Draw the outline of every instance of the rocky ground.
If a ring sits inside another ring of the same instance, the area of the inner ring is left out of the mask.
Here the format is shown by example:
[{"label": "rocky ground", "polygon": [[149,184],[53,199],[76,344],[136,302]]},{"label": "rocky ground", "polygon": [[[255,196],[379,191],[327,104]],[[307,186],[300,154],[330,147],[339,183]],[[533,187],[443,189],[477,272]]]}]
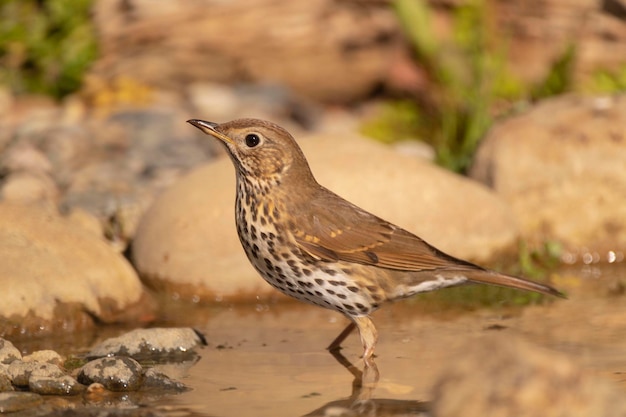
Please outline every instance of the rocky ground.
[{"label": "rocky ground", "polygon": [[[84,416],[99,409],[102,414],[102,405],[108,403],[112,411],[100,415],[119,415],[125,401],[132,404],[165,395],[179,393],[190,389],[182,383],[171,379],[158,370],[158,364],[175,363],[180,367],[189,367],[199,358],[194,348],[206,344],[204,336],[191,329],[165,329],[153,328],[136,330],[118,337],[105,340],[85,353],[76,352],[64,357],[52,350],[37,350],[25,356],[8,340],[0,339],[0,412],[16,415],[42,416],[71,411]],[[126,397],[116,396],[112,393],[124,393]],[[143,415],[138,412],[131,415]]]}]

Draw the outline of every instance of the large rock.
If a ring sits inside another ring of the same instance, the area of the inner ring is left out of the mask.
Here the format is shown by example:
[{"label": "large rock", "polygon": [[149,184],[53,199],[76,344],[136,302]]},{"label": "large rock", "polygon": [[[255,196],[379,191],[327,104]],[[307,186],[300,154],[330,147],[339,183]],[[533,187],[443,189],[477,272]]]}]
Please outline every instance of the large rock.
[{"label": "large rock", "polygon": [[289,87],[300,94],[322,100],[346,101],[365,96],[378,87],[385,78],[402,40],[393,12],[387,5],[376,2],[361,2],[357,6],[337,1],[311,1],[277,2],[273,0],[240,1],[158,2],[134,1],[127,7],[121,7],[118,0],[98,0],[94,5],[94,21],[99,34],[100,58],[93,68],[93,74],[102,79],[131,78],[152,85],[182,91],[194,80],[224,83],[278,83]]},{"label": "large rock", "polygon": [[551,240],[560,241],[573,252],[607,254],[608,260],[615,259],[615,253],[626,250],[626,95],[615,97],[584,98],[580,97],[563,97],[542,102],[527,112],[499,123],[493,128],[480,146],[470,175],[490,186],[510,204],[518,219],[523,237],[532,242]]},{"label": "large rock", "polygon": [[508,334],[486,338],[477,344],[468,345],[462,356],[456,357],[435,383],[431,414],[435,417],[485,417],[529,417],[534,416],[555,417],[559,416],[578,417],[594,416],[617,417],[626,415],[626,403],[623,392],[615,385],[585,370],[567,357],[532,345]]},{"label": "large rock", "polygon": [[[453,255],[480,261],[511,245],[518,235],[510,209],[483,186],[439,168],[426,161],[401,155],[383,145],[355,136],[322,135],[299,141],[319,182],[353,202],[376,214],[420,235],[428,241]],[[195,170],[161,195],[141,220],[132,249],[135,264],[148,285],[186,297],[222,299],[226,297],[233,299],[277,293],[260,278],[247,261],[236,235],[234,219],[235,175],[231,160],[223,159]]]},{"label": "large rock", "polygon": [[61,330],[70,331],[94,325],[94,318],[102,322],[134,320],[147,313],[147,300],[140,281],[129,263],[97,236],[78,227],[52,210],[34,206],[19,205],[2,202],[0,206],[0,251],[2,258],[0,265],[0,336],[55,333]]}]

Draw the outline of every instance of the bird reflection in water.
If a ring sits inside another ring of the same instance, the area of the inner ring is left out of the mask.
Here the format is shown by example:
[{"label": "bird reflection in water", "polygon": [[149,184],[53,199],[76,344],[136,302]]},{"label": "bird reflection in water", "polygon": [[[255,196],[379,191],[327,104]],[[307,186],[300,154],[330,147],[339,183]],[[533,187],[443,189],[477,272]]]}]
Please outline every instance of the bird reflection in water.
[{"label": "bird reflection in water", "polygon": [[353,375],[352,392],[348,398],[332,401],[304,416],[304,417],[325,416],[340,416],[351,417],[366,416],[371,417],[394,416],[414,416],[427,417],[429,409],[427,402],[412,400],[405,400],[373,398],[375,390],[381,377],[377,365],[373,362],[368,366],[364,366],[362,370],[349,361],[341,352],[339,348],[329,350],[333,358]]}]

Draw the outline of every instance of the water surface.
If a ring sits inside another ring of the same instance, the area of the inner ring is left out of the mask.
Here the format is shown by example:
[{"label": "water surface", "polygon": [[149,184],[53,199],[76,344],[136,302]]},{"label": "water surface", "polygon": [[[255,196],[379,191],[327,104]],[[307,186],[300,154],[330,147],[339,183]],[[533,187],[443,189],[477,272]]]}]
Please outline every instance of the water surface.
[{"label": "water surface", "polygon": [[462,357],[464,351],[491,333],[498,332],[518,337],[568,356],[588,370],[612,381],[626,393],[626,298],[623,287],[626,282],[626,268],[613,266],[608,268],[575,267],[564,269],[554,276],[557,285],[568,292],[569,299],[515,309],[495,308],[461,311],[437,309],[424,310],[409,301],[391,305],[375,313],[374,319],[380,334],[376,352],[380,379],[376,385],[368,384],[368,374],[363,388],[359,386],[361,347],[356,333],[348,338],[342,351],[343,359],[332,356],[324,349],[348,322],[337,313],[297,303],[188,308],[176,307],[163,320],[169,324],[191,325],[205,333],[210,345],[201,350],[200,362],[175,376],[194,389],[181,395],[165,397],[151,405],[162,411],[167,410],[174,415],[207,416],[271,416],[338,415],[346,407],[360,410],[365,415],[424,415],[436,378],[446,366]]}]

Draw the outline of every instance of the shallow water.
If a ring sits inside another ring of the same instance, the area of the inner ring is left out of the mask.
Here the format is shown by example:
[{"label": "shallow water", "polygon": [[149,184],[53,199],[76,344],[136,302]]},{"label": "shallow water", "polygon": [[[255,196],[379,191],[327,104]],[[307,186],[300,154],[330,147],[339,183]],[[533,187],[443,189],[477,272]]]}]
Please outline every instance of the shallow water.
[{"label": "shallow water", "polygon": [[384,308],[373,316],[380,334],[376,352],[380,379],[373,390],[368,382],[373,377],[366,374],[363,388],[358,388],[361,346],[355,333],[348,338],[341,353],[358,368],[348,369],[324,349],[348,322],[340,314],[296,303],[269,305],[241,305],[229,307],[188,309],[181,306],[174,308],[165,319],[166,324],[191,325],[205,333],[209,345],[201,350],[200,362],[178,375],[171,375],[192,387],[192,391],[180,395],[165,397],[149,405],[174,416],[266,416],[343,415],[340,411],[351,407],[366,415],[424,415],[436,375],[469,346],[492,332],[505,332],[567,355],[592,372],[612,380],[626,393],[626,299],[623,286],[626,281],[626,266],[606,268],[571,268],[562,270],[554,278],[558,286],[568,292],[570,298],[515,310],[496,308],[474,311],[422,310],[412,302],[402,302]]},{"label": "shallow water", "polygon": [[[334,357],[325,348],[349,322],[341,314],[296,302],[207,306],[167,303],[157,326],[192,326],[205,334],[209,346],[199,349],[200,359],[196,364],[162,367],[165,373],[193,389],[182,394],[161,396],[131,395],[126,406],[123,398],[114,401],[116,407],[136,407],[137,403],[149,410],[174,417],[193,416],[350,416],[357,415],[380,416],[425,416],[434,383],[443,370],[463,355],[465,350],[496,332],[521,338],[568,356],[588,371],[611,381],[626,394],[626,264],[599,267],[593,266],[563,268],[551,277],[554,284],[568,294],[569,300],[549,299],[543,304],[517,308],[489,307],[472,311],[456,308],[450,302],[434,303],[430,300],[409,300],[386,306],[373,315],[380,336],[376,351],[376,363],[380,374],[378,384],[373,384],[374,374],[361,375],[361,347],[356,333],[349,336],[341,351],[343,358]],[[60,338],[14,341],[25,353],[37,349],[54,349],[63,354],[77,353],[106,338],[117,335],[129,329],[106,326],[93,331]]]}]

